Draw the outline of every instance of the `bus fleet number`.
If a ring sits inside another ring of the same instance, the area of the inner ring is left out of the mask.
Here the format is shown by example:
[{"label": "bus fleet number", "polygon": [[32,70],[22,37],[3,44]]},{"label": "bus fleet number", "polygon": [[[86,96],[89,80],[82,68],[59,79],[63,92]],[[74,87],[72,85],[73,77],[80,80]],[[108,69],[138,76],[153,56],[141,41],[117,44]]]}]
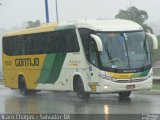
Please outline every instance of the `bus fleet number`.
[{"label": "bus fleet number", "polygon": [[5,61],[5,65],[12,65],[12,61]]}]

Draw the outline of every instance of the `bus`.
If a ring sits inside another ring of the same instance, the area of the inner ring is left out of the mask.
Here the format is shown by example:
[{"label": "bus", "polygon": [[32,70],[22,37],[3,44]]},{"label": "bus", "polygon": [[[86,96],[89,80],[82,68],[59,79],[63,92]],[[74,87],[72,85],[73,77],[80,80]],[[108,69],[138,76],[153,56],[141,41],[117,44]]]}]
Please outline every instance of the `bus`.
[{"label": "bus", "polygon": [[142,27],[138,23],[126,20],[117,19],[113,20],[88,20],[66,21],[58,23],[53,23],[43,24],[39,27],[27,29],[20,31],[8,33],[5,34],[2,41],[3,51],[2,55],[3,63],[4,85],[12,89],[18,89],[22,95],[26,95],[30,93],[43,90],[64,91],[72,91],[76,92],[78,98],[83,99],[88,99],[91,94],[95,94],[118,93],[121,98],[129,97],[132,91],[143,90],[149,90],[152,86],[152,74],[151,53],[148,41],[151,40],[154,49],[157,49],[158,45],[157,39],[153,34],[145,33]]}]

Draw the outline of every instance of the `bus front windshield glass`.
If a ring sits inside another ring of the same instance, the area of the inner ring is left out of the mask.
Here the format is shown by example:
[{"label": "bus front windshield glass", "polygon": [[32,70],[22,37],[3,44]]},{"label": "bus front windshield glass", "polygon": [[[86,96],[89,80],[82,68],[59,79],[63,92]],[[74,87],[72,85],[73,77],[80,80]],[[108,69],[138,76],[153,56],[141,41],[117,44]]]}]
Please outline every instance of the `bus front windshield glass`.
[{"label": "bus front windshield glass", "polygon": [[114,33],[106,32],[97,32],[96,35],[97,35],[101,38],[103,45],[103,50],[101,54],[100,55],[101,63],[102,67],[117,69],[133,70],[139,68],[137,69],[143,68],[149,65],[151,65],[151,60],[150,55],[149,48],[145,35],[146,34],[142,31],[138,32],[118,32]]}]

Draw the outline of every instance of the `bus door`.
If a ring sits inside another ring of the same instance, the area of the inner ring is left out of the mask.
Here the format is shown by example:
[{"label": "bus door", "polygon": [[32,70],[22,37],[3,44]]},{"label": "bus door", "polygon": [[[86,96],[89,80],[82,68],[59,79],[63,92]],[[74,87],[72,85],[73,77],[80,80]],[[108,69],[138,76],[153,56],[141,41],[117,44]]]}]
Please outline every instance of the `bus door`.
[{"label": "bus door", "polygon": [[98,53],[96,44],[94,40],[90,40],[90,46],[89,44],[90,48],[89,52],[90,50],[89,54],[90,58],[89,56],[90,64],[90,68],[89,66],[90,74],[90,80],[91,78],[90,82],[91,80],[90,84],[91,83],[90,87],[92,92],[96,92],[97,90],[97,86],[99,82],[99,69],[98,68],[99,64],[98,57]]}]

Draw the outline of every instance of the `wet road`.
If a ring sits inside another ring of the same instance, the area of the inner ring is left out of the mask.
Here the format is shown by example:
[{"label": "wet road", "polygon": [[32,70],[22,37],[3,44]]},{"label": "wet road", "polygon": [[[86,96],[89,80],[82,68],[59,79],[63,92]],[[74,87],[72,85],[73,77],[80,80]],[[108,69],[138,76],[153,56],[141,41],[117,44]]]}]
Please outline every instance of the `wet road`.
[{"label": "wet road", "polygon": [[38,94],[25,97],[20,95],[19,91],[11,90],[7,88],[3,89],[0,89],[0,113],[59,113],[80,114],[133,114],[154,113],[160,113],[160,94],[154,95],[146,94],[132,93],[130,99],[123,100],[119,100],[118,95],[114,94],[100,95],[91,95],[89,100],[88,101],[84,101],[80,100],[77,98],[75,93],[71,93],[57,92],[47,91],[39,92]]},{"label": "wet road", "polygon": [[61,114],[65,113],[70,114],[137,114],[160,113],[160,94],[150,95],[152,94],[140,94],[136,92],[132,93],[130,99],[120,100],[116,94],[98,95],[91,95],[89,100],[88,101],[84,101],[80,100],[76,97],[76,94],[71,92],[69,93],[59,92],[47,91],[39,92],[38,94],[25,97],[20,95],[19,91],[11,90],[7,88],[3,89],[0,89],[0,113],[26,114],[30,113],[35,114],[43,113],[48,114],[57,113]]}]

